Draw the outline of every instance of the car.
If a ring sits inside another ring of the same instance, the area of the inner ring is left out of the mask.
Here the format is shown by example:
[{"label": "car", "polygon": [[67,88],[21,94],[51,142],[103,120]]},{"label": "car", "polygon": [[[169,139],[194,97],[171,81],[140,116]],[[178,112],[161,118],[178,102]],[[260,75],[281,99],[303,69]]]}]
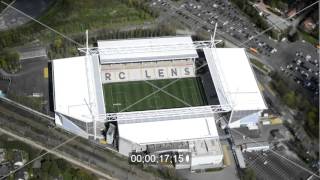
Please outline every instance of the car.
[{"label": "car", "polygon": [[303,71],[304,72],[300,74],[305,78],[308,78],[309,76],[309,74]]},{"label": "car", "polygon": [[310,55],[306,55],[306,58],[305,58],[308,62],[311,58],[311,56]]},{"label": "car", "polygon": [[288,69],[292,68],[293,65],[291,64],[289,64],[285,67]]},{"label": "car", "polygon": [[306,87],[310,87],[311,86],[311,82],[307,81],[306,80],[305,85]]},{"label": "car", "polygon": [[272,54],[277,52],[277,49],[275,48],[273,48],[270,53]]},{"label": "car", "polygon": [[298,59],[296,63],[298,65],[300,65],[302,61],[299,59]]}]

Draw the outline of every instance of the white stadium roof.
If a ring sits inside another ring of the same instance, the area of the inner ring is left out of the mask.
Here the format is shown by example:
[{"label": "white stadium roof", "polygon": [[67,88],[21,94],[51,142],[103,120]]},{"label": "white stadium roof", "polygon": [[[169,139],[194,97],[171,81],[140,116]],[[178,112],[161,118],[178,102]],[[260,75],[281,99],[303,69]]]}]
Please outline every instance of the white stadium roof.
[{"label": "white stadium roof", "polygon": [[80,57],[76,57],[53,60],[52,64],[54,75],[53,73],[54,88],[55,110],[56,112],[61,113],[67,116],[78,119],[85,122],[92,122],[89,106],[90,106],[93,114],[105,113],[104,110],[103,100],[101,96],[102,91],[100,87],[95,87],[98,82],[94,82],[100,78],[91,78],[94,76],[93,59],[91,57],[87,64],[85,55]]},{"label": "white stadium roof", "polygon": [[210,138],[218,138],[218,134],[214,118],[212,117],[208,117],[204,118],[196,118],[171,120],[163,121],[157,121],[137,123],[118,124],[119,135],[120,137],[139,144],[155,144],[164,142],[177,141],[187,141],[191,139]]},{"label": "white stadium roof", "polygon": [[209,69],[215,85],[220,103],[221,104],[229,103],[234,110],[262,110],[266,108],[263,98],[259,89],[252,69],[247,56],[244,48],[204,48],[204,52],[208,63]]},{"label": "white stadium roof", "polygon": [[197,58],[198,56],[196,49],[190,36],[186,36],[184,37],[162,37],[154,38],[134,39],[118,40],[98,41],[98,47],[100,54],[101,64],[111,63],[132,62],[150,61],[159,60],[186,59],[184,58]]}]

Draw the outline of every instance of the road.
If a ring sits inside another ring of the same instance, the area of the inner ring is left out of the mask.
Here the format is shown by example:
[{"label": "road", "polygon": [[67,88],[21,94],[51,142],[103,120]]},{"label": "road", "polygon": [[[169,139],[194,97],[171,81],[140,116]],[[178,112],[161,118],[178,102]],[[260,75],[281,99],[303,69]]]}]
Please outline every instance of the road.
[{"label": "road", "polygon": [[248,152],[244,153],[245,161],[246,159],[247,168],[250,168],[254,169],[257,174],[257,179],[262,180],[272,180],[276,179],[287,180],[296,180],[305,179],[309,177],[310,175],[309,173],[301,169],[297,169],[296,166],[279,157],[273,153],[271,152]]},{"label": "road", "polygon": [[291,122],[291,125],[294,129],[296,134],[294,135],[298,136],[298,139],[300,139],[303,145],[309,152],[313,157],[316,157],[316,152],[319,151],[318,143],[310,138],[303,128],[301,122],[295,120],[293,112],[288,108],[281,102],[279,97],[274,95],[271,89],[268,87],[271,80],[270,77],[264,75],[258,72],[256,72],[256,76],[259,82],[265,86],[264,91],[264,96],[269,99],[271,100],[272,104],[271,103],[272,108],[275,108],[281,115],[283,120],[288,121],[286,122]]},{"label": "road", "polygon": [[[208,35],[213,31],[215,22],[219,24],[217,33],[219,37],[230,43],[243,48],[250,48],[252,47],[257,49],[259,53],[255,55],[259,61],[273,68],[274,70],[279,71],[281,66],[286,66],[287,64],[286,60],[281,58],[289,54],[294,54],[297,50],[298,52],[305,42],[299,41],[292,43],[285,41],[280,43],[270,38],[265,34],[260,34],[260,30],[256,28],[254,24],[250,22],[249,18],[239,10],[228,0],[223,1],[221,0],[204,0],[200,1],[194,0],[182,0],[174,3],[172,0],[152,0],[150,3],[150,7],[157,11],[161,11],[160,16],[163,16],[162,21],[165,22],[178,22],[197,32]],[[301,86],[301,89],[307,93],[312,99],[314,91],[309,91],[306,86]],[[309,45],[312,46],[303,53],[310,54],[315,52],[316,50],[315,46]],[[312,77],[318,78],[318,75],[308,74]],[[293,81],[293,78],[285,78],[291,81]],[[168,16],[169,13],[172,17]],[[249,50],[248,53],[252,53]]]},{"label": "road", "polygon": [[[153,174],[142,170],[137,167],[131,166],[128,163],[127,159],[120,155],[109,150],[98,147],[95,143],[79,137],[60,147],[54,151],[64,157],[68,157],[71,163],[76,163],[86,168],[90,168],[94,169],[98,172],[103,172],[107,176],[118,179],[130,179],[134,180],[147,179],[161,179]],[[38,117],[14,107],[9,106],[1,101],[0,104],[0,123],[1,129],[14,134],[18,137],[22,137],[28,140],[27,142],[32,142],[32,145],[37,144],[39,147],[51,150],[58,145],[67,141],[76,136],[57,128],[49,128],[51,123],[46,119]]]},{"label": "road", "polygon": [[[294,56],[295,52],[302,48],[305,54],[309,54],[313,57],[316,57],[316,48],[309,44],[300,41],[293,43],[285,41],[279,43],[271,39],[267,35],[263,34],[258,36],[259,30],[253,26],[251,22],[243,14],[228,1],[214,0],[210,1],[206,0],[201,1],[191,0],[187,0],[176,2],[171,1],[173,0],[154,0],[150,2],[150,7],[162,14],[169,14],[174,17],[163,16],[169,21],[177,21],[198,32],[207,34],[213,31],[215,22],[219,23],[217,34],[222,38],[223,38],[228,46],[237,47],[253,47],[258,49],[259,53],[250,55],[255,56],[258,60],[267,65],[276,71],[280,71],[280,66],[285,66],[288,62],[288,57]],[[266,96],[271,99],[274,105],[286,120],[295,120],[294,115],[291,110],[284,106],[282,102],[271,92],[269,88],[266,88]],[[300,121],[294,126],[298,131],[304,146],[313,154],[319,149],[314,147],[318,144],[309,138],[307,134],[302,127]],[[271,79],[269,77],[262,75],[258,75],[258,80],[267,87]],[[271,53],[273,49],[277,49],[277,53]],[[303,92],[306,95],[311,93]],[[290,78],[285,79],[290,81]]]},{"label": "road", "polygon": [[[40,149],[47,151],[47,152],[60,158],[62,158],[73,164],[88,170],[102,177],[109,179],[116,179],[105,173],[95,169],[88,165],[73,158],[63,154],[60,154],[62,153],[55,150],[52,150],[45,147],[28,139],[17,135],[6,130],[2,128],[0,128],[0,132],[10,136],[25,143]],[[29,161],[28,164],[33,162],[34,161]],[[41,157],[43,156],[38,156]]]}]

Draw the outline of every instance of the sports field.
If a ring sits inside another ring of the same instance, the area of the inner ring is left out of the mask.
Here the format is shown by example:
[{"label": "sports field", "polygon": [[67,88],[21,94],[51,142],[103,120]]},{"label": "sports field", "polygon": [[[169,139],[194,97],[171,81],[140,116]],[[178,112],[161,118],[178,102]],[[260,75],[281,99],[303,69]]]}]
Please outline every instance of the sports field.
[{"label": "sports field", "polygon": [[[161,91],[155,93],[158,89],[143,81],[139,81],[137,82],[132,82],[112,83],[103,85],[104,94],[106,109],[107,112],[138,111],[144,110],[165,109],[170,108],[185,107],[189,106],[182,102]],[[199,106],[206,105],[206,100],[203,91],[201,82],[196,78],[183,78],[185,79],[180,79],[169,86],[163,89],[164,90],[182,100],[192,106]],[[165,86],[176,79],[168,79],[164,80],[156,80],[148,81],[160,88]],[[142,100],[140,100],[147,96],[149,96]]]}]

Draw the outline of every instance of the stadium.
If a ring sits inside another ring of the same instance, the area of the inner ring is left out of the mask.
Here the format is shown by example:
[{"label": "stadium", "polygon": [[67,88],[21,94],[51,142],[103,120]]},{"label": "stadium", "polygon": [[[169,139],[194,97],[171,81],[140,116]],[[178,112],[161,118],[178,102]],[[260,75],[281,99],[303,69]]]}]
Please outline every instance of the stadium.
[{"label": "stadium", "polygon": [[179,36],[177,37],[164,37],[137,39],[98,41],[96,47],[78,49],[86,55],[77,57],[52,60],[52,70],[55,123],[62,128],[85,138],[91,139],[116,149],[121,154],[127,156],[133,152],[142,152],[146,154],[159,154],[167,152],[176,153],[189,152],[192,160],[184,164],[175,164],[175,168],[189,168],[193,170],[223,167],[223,153],[219,139],[217,124],[224,124],[231,128],[245,126],[256,129],[261,111],[267,108],[260,92],[253,72],[244,49],[238,48],[216,48],[215,45],[220,41],[193,41],[190,36]]}]

